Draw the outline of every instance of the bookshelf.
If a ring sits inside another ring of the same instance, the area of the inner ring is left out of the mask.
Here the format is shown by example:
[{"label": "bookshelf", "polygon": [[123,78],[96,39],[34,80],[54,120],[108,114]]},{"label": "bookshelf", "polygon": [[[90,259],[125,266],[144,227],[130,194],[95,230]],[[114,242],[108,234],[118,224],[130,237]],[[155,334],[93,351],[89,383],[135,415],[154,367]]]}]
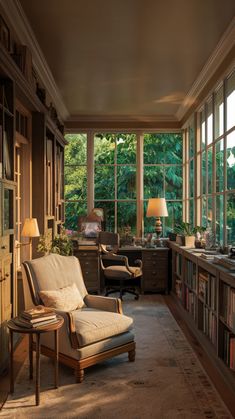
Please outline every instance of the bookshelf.
[{"label": "bookshelf", "polygon": [[190,249],[178,245],[173,242],[169,242],[169,246],[172,250],[172,288],[171,293],[175,300],[182,316],[209,355],[212,361],[223,377],[224,380],[233,388],[235,394],[235,273],[233,273],[221,265],[216,264],[211,260],[205,260],[197,253]]}]

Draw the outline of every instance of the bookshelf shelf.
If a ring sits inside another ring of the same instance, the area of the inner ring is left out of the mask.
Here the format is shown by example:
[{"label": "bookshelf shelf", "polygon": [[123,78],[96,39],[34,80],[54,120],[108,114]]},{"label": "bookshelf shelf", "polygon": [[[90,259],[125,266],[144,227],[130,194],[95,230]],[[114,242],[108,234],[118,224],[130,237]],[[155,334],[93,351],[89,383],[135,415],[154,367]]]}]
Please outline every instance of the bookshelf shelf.
[{"label": "bookshelf shelf", "polygon": [[214,264],[212,260],[206,260],[200,257],[200,254],[194,253],[192,249],[183,249],[177,244],[170,242],[169,246],[172,250],[172,294],[175,298],[179,307],[181,313],[188,324],[198,338],[205,349],[212,358],[227,383],[234,388],[234,396],[235,394],[235,274],[224,268],[224,266]]}]

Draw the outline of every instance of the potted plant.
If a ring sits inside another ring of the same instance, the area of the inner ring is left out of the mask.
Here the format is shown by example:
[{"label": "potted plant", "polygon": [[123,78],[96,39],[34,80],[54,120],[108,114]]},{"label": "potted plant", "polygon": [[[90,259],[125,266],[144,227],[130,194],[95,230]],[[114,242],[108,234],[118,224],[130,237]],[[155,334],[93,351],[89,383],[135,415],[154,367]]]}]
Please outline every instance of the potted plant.
[{"label": "potted plant", "polygon": [[195,245],[195,233],[194,229],[191,225],[191,224],[186,222],[182,222],[182,223],[176,225],[175,230],[177,234],[176,241],[176,243],[182,246],[190,247],[194,247]]}]

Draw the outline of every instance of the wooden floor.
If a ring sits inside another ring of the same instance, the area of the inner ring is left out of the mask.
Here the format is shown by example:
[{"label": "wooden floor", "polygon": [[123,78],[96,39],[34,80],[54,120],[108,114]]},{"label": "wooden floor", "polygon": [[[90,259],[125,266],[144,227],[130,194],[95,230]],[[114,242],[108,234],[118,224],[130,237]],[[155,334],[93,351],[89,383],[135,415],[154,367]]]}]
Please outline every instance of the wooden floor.
[{"label": "wooden floor", "polygon": [[[177,322],[184,333],[189,342],[217,390],[226,405],[231,412],[231,413],[235,418],[235,409],[234,392],[226,384],[218,371],[214,366],[211,361],[209,357],[200,344],[181,316],[179,312],[176,304],[171,296],[165,296],[164,298],[166,303]],[[14,370],[16,376],[18,372],[28,354],[28,341],[26,335],[17,347],[15,351],[14,358]],[[5,402],[9,391],[9,376],[7,373],[4,376],[0,376],[0,409]]]}]

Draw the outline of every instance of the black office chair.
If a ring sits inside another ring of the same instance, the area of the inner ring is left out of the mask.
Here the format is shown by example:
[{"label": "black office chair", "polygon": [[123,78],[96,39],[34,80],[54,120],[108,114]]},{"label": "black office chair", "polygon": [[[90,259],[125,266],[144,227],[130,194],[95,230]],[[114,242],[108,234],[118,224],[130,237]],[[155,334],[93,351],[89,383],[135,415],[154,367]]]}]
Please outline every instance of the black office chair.
[{"label": "black office chair", "polygon": [[137,266],[129,266],[128,260],[127,256],[116,254],[119,248],[119,234],[104,231],[100,231],[98,238],[98,241],[100,249],[100,261],[105,280],[105,295],[107,296],[114,292],[119,292],[120,300],[125,293],[129,293],[135,295],[136,301],[139,297],[139,294],[140,282],[142,274],[142,260],[136,260],[135,262]]}]

